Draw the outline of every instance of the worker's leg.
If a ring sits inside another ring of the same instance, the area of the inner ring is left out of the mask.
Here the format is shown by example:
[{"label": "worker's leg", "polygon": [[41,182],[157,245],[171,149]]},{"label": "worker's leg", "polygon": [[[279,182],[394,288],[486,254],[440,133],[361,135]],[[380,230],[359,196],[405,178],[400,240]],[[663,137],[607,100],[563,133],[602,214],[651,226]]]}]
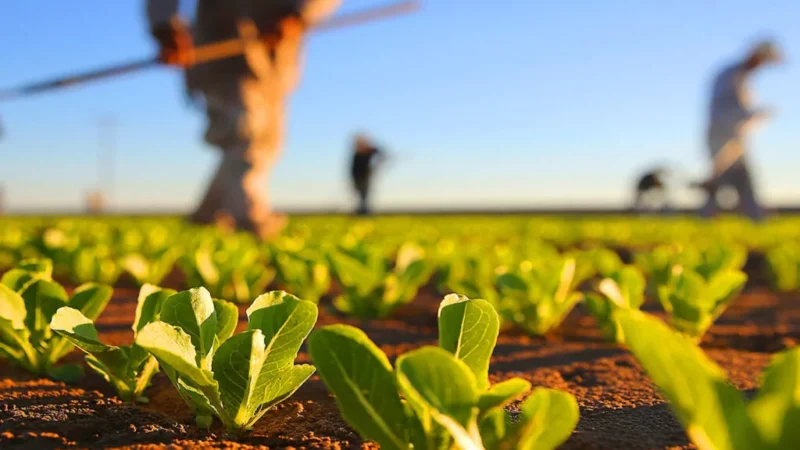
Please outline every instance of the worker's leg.
[{"label": "worker's leg", "polygon": [[271,93],[269,85],[257,80],[248,78],[240,81],[238,97],[240,104],[237,112],[237,139],[224,150],[223,160],[220,168],[222,181],[221,198],[222,209],[235,221],[237,228],[253,231],[262,236],[268,235],[283,223],[281,219],[272,216],[266,189],[267,177],[276,159],[281,146],[283,126],[282,108],[281,99]]},{"label": "worker's leg", "polygon": [[235,80],[220,80],[213,85],[213,89],[206,89],[203,95],[206,107],[207,121],[207,129],[205,133],[205,139],[207,143],[220,150],[222,157],[214,174],[199,205],[190,216],[190,220],[197,223],[213,223],[222,208],[222,189],[225,182],[225,174],[223,170],[226,149],[235,148],[241,145],[237,124],[243,110],[238,91],[239,83]]},{"label": "worker's leg", "polygon": [[731,168],[731,183],[737,191],[739,198],[739,209],[743,210],[744,214],[755,221],[760,221],[764,219],[764,213],[762,208],[758,201],[752,185],[752,179],[745,161],[740,161]]},{"label": "worker's leg", "polygon": [[356,213],[360,215],[364,215],[368,214],[368,207],[369,185],[369,181],[366,179],[359,179],[354,182],[356,191],[358,196],[358,204],[357,208]]},{"label": "worker's leg", "polygon": [[706,204],[700,209],[700,215],[703,217],[713,217],[717,215],[719,211],[719,207],[717,203],[716,195],[717,191],[717,184],[710,184],[704,187],[704,192],[707,196]]},{"label": "worker's leg", "polygon": [[222,204],[222,194],[221,190],[222,184],[222,178],[221,161],[199,205],[196,209],[190,216],[190,220],[195,223],[202,224],[208,224],[213,223],[216,215],[220,209]]},{"label": "worker's leg", "polygon": [[643,207],[643,204],[645,193],[643,190],[637,188],[633,205],[633,210],[637,212],[641,212]]}]

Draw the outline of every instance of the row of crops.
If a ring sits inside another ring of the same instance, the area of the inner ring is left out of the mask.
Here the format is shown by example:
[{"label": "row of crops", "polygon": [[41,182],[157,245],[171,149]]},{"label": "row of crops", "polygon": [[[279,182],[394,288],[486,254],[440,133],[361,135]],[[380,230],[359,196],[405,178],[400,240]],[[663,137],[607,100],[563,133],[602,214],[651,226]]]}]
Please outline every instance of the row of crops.
[{"label": "row of crops", "polygon": [[[765,372],[761,393],[749,401],[726,382],[725,372],[705,356],[696,343],[740,293],[748,279],[742,269],[751,254],[764,254],[764,268],[777,289],[796,290],[798,273],[797,220],[781,220],[758,228],[741,221],[698,222],[678,218],[670,222],[606,218],[599,220],[519,217],[460,220],[452,218],[391,218],[359,222],[333,218],[304,219],[292,224],[285,234],[271,243],[259,243],[246,235],[228,235],[167,220],[8,219],[0,222],[0,264],[5,272],[0,283],[0,355],[33,373],[71,382],[80,376],[80,367],[57,362],[76,347],[87,353],[86,363],[111,383],[124,401],[144,401],[151,377],[162,369],[194,413],[199,426],[208,428],[216,417],[230,433],[244,433],[272,407],[291,396],[316,370],[335,397],[343,417],[364,438],[378,442],[382,448],[552,449],[567,439],[578,422],[578,405],[570,393],[536,387],[511,418],[506,407],[530,390],[529,382],[516,378],[489,385],[489,362],[500,331],[513,327],[535,336],[552,332],[581,301],[609,340],[628,347],[666,396],[692,441],[701,448],[792,448],[800,403],[794,392],[800,387],[800,350],[778,354]],[[400,356],[393,364],[362,330],[342,324],[315,328],[320,298],[330,302],[340,315],[383,319],[414,299],[422,287],[433,289],[444,297],[438,312],[439,346],[418,349]],[[141,285],[130,346],[103,345],[93,324],[123,279]],[[669,324],[638,310],[647,298],[661,303]],[[247,329],[235,335],[239,304],[249,302]],[[312,365],[294,364],[297,354],[307,337]],[[68,296],[61,283],[80,286]]]}]

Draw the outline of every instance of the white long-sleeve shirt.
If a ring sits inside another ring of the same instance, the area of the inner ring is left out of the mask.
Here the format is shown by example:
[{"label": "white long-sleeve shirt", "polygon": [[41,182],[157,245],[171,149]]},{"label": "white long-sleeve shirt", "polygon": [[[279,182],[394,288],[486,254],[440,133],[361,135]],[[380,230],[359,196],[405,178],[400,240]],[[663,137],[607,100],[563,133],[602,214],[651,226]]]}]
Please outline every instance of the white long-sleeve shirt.
[{"label": "white long-sleeve shirt", "polygon": [[715,157],[729,141],[736,141],[738,147],[743,147],[742,140],[748,133],[763,117],[763,112],[753,107],[753,93],[749,85],[750,72],[746,69],[743,63],[736,63],[724,69],[716,78],[713,85],[709,119],[708,134],[711,156]]}]

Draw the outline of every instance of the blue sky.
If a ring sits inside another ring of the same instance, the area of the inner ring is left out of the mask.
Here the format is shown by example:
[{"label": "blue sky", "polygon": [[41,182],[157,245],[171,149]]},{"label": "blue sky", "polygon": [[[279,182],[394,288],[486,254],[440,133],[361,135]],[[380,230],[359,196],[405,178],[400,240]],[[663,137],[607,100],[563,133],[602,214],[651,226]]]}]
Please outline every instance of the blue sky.
[{"label": "blue sky", "polygon": [[[379,207],[414,205],[435,206],[492,205],[525,206],[599,203],[621,205],[629,200],[636,172],[662,161],[681,167],[687,177],[703,175],[707,166],[702,140],[708,86],[716,68],[739,57],[754,39],[766,35],[778,37],[788,58],[786,65],[766,70],[754,80],[759,102],[778,108],[779,115],[753,139],[753,161],[765,202],[796,202],[800,193],[800,99],[798,59],[800,52],[800,3],[793,1],[640,1],[428,0],[415,15],[312,37],[308,41],[302,85],[291,99],[288,142],[269,185],[276,207],[349,207],[349,191],[345,176],[349,139],[353,131],[366,130],[397,156],[378,184],[376,201]],[[82,208],[85,192],[97,185],[98,120],[108,115],[117,118],[114,205],[122,209],[154,207],[187,210],[195,204],[216,164],[216,153],[202,143],[203,115],[184,104],[180,73],[169,69],[157,69],[138,75],[0,105],[6,136],[0,143],[0,174],[9,208]],[[5,3],[0,20],[0,38],[5,52],[0,77],[1,87],[148,55],[153,49],[143,21],[143,2],[133,0],[64,2],[29,0]],[[340,13],[383,3],[379,0],[346,0]],[[679,197],[690,205],[698,199],[682,192]]]}]

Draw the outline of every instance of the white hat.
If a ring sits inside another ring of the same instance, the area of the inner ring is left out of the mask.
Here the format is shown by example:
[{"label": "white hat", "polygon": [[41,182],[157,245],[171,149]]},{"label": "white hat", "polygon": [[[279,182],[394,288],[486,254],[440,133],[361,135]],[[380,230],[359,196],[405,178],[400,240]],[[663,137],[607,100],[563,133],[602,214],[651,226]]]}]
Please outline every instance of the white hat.
[{"label": "white hat", "polygon": [[754,56],[758,56],[763,62],[778,63],[783,61],[783,54],[775,43],[769,40],[765,40],[760,42],[752,48],[751,54]]}]

